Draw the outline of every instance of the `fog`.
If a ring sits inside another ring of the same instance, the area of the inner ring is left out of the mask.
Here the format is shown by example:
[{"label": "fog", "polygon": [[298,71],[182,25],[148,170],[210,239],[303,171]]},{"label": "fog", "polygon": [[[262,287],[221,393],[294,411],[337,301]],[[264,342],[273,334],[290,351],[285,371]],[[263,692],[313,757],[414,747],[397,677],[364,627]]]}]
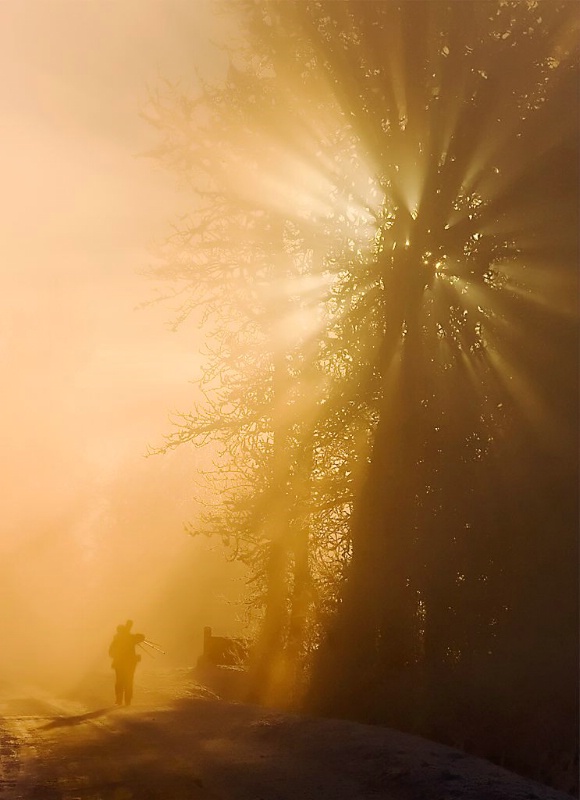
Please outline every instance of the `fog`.
[{"label": "fog", "polygon": [[239,627],[238,610],[229,602],[241,593],[241,577],[208,542],[185,535],[183,523],[197,518],[194,482],[207,457],[191,450],[145,458],[148,447],[159,445],[170,431],[169,412],[191,407],[200,366],[199,332],[194,323],[170,333],[171,309],[167,306],[138,307],[154,297],[154,287],[140,274],[153,261],[152,247],[164,237],[172,217],[187,208],[193,199],[142,154],[154,143],[154,134],[139,114],[150,87],[162,78],[174,81],[198,67],[207,74],[222,68],[218,51],[209,43],[216,29],[204,2],[57,2],[6,0],[0,5],[0,96],[3,124],[0,170],[4,180],[0,230],[2,289],[0,300],[0,348],[3,384],[1,425],[1,563],[0,677],[63,685],[80,681],[87,670],[108,666],[107,647],[116,625],[128,618],[175,659],[192,664],[200,650],[203,624],[234,633]]}]

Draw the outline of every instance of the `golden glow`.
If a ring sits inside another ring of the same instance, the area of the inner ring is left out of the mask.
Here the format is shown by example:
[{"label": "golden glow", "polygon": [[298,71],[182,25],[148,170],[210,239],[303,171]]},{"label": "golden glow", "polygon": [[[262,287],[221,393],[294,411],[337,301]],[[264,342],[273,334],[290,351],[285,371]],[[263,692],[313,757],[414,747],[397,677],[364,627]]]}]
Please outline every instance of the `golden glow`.
[{"label": "golden glow", "polygon": [[[0,4],[0,63],[3,76],[3,130],[0,157],[4,200],[0,223],[2,290],[0,317],[0,357],[2,366],[0,592],[2,598],[0,671],[3,680],[28,681],[69,687],[79,682],[85,670],[101,671],[109,679],[108,643],[118,623],[130,617],[183,662],[193,664],[200,650],[203,624],[234,628],[233,610],[223,601],[208,600],[212,585],[233,596],[227,564],[182,533],[184,520],[197,518],[198,509],[191,499],[191,464],[185,453],[166,460],[142,458],[149,444],[158,444],[168,427],[168,409],[189,404],[200,363],[198,346],[189,339],[193,327],[171,336],[166,332],[171,310],[158,308],[135,312],[136,305],[151,298],[152,290],[139,273],[152,261],[148,246],[165,235],[168,217],[182,210],[185,197],[172,180],[137,155],[152,145],[151,129],[139,116],[148,88],[162,73],[171,80],[189,70],[192,41],[204,66],[220,72],[223,56],[209,44],[210,20],[202,3],[176,14],[158,3],[127,4],[75,3],[71,5],[6,0]],[[187,620],[175,610],[188,606]]]},{"label": "golden glow", "polygon": [[[441,418],[454,409],[456,385],[484,406],[499,388],[540,437],[557,440],[562,434],[547,405],[509,349],[535,339],[519,317],[539,308],[564,317],[576,314],[559,274],[537,250],[536,227],[542,220],[541,205],[501,203],[561,135],[557,125],[544,125],[535,152],[520,148],[522,113],[536,111],[559,76],[570,32],[555,43],[532,97],[504,93],[501,85],[486,105],[491,77],[467,49],[457,76],[454,45],[438,39],[424,54],[425,70],[418,82],[396,4],[384,4],[388,46],[376,69],[363,58],[355,89],[321,45],[303,75],[286,63],[268,65],[242,47],[238,62],[210,48],[205,6],[193,2],[176,15],[169,4],[146,3],[136,16],[123,5],[75,4],[70,15],[31,0],[36,14],[25,14],[16,0],[0,2],[0,57],[10,94],[1,174],[10,202],[2,221],[4,281],[3,310],[6,396],[3,419],[4,589],[12,621],[5,622],[6,670],[42,661],[44,673],[58,678],[106,661],[105,645],[116,623],[130,616],[158,642],[173,636],[176,654],[194,660],[182,630],[225,621],[232,633],[236,612],[203,593],[222,585],[232,594],[228,572],[181,533],[185,519],[194,527],[204,502],[223,510],[226,539],[231,507],[249,548],[275,544],[284,534],[289,477],[280,467],[286,444],[309,450],[284,464],[289,473],[309,472],[306,491],[325,497],[326,506],[302,513],[318,515],[318,529],[300,521],[320,552],[319,581],[340,581],[352,550],[348,524],[379,420],[405,418],[400,408],[417,382],[423,409],[436,398]],[[152,260],[147,247],[184,208],[188,211],[153,265],[177,284],[174,308],[131,314],[146,290],[134,273]],[[140,463],[147,444],[159,445],[169,426],[167,408],[192,409],[176,439],[190,443],[205,412],[225,454],[185,449]],[[154,146],[136,111],[145,104],[145,85],[158,79],[157,61],[170,73],[167,97],[153,93],[147,112],[167,137],[155,150],[161,163],[180,174],[181,190],[134,153]],[[192,51],[223,79],[205,106],[199,85],[184,87],[170,79],[190,72]],[[219,468],[212,496],[191,488],[215,455]],[[267,523],[247,519],[267,481],[272,483]],[[197,327],[206,308],[224,326],[207,342]],[[205,395],[189,381],[202,377],[218,394],[210,413],[204,410]],[[172,311],[186,322],[171,336],[160,336]],[[248,457],[232,480],[229,471],[236,446]],[[272,665],[273,682],[283,683],[287,677],[283,660]],[[206,374],[203,347],[219,354]],[[183,605],[195,609],[180,623],[171,618]],[[429,618],[428,602],[420,599],[422,624]],[[237,508],[228,491],[237,478]]]}]

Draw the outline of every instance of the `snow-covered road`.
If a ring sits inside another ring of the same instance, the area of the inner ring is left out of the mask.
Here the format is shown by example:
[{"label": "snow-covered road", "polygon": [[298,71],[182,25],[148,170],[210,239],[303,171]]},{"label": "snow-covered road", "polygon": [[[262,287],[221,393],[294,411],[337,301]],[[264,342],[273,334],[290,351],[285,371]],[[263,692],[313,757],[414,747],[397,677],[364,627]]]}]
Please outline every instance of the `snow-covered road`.
[{"label": "snow-covered road", "polygon": [[145,679],[138,691],[138,703],[129,709],[120,709],[104,704],[94,707],[29,693],[0,703],[0,800],[217,800],[453,800],[568,800],[569,796],[529,781],[462,752],[392,730],[342,721],[310,718],[220,701],[182,674],[179,680],[169,675]]}]

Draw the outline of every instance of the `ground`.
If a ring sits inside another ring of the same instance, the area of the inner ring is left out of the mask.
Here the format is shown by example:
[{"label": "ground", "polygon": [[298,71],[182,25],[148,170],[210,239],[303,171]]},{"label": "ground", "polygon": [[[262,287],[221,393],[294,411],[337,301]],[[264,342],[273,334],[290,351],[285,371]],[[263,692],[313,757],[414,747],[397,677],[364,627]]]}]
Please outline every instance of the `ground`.
[{"label": "ground", "polygon": [[141,670],[137,677],[134,705],[127,709],[111,706],[112,674],[97,675],[70,694],[59,698],[33,687],[0,687],[0,800],[382,800],[564,800],[569,797],[451,748],[381,727],[292,715],[222,700],[194,680],[190,670]]}]

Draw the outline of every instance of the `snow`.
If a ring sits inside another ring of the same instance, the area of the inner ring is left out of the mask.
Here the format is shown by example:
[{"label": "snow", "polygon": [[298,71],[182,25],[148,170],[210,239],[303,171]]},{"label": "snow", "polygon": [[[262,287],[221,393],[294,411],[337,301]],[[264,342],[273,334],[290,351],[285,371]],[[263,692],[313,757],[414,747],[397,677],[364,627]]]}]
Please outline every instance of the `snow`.
[{"label": "snow", "polygon": [[[18,779],[0,786],[1,800],[149,800],[154,797],[166,800],[321,800],[451,800],[456,797],[465,800],[564,800],[570,796],[520,777],[490,763],[445,746],[393,730],[346,721],[310,717],[224,701],[194,681],[191,672],[142,673],[136,689],[137,704],[128,709],[90,704],[29,694],[16,701],[4,698],[3,740],[13,742],[20,736],[21,767]],[[97,691],[107,690],[110,676],[101,676]]]}]

